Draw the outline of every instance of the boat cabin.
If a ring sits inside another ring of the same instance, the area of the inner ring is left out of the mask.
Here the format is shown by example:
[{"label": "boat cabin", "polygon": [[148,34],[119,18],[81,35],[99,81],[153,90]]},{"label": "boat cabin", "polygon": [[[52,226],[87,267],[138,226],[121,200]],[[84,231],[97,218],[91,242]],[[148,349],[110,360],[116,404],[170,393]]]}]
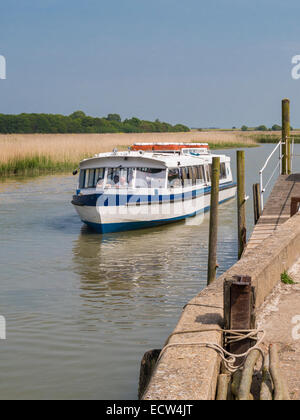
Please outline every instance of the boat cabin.
[{"label": "boat cabin", "polygon": [[[146,188],[165,189],[169,189],[187,187],[194,187],[198,185],[210,185],[211,179],[212,154],[208,151],[208,145],[203,143],[197,144],[180,144],[176,143],[176,147],[172,144],[167,147],[166,144],[152,144],[136,143],[128,152],[116,152],[97,155],[93,158],[85,160],[80,164],[80,172],[78,189],[83,193],[91,189],[142,189]],[[224,155],[221,156],[220,171],[220,182],[228,182],[232,180],[230,165],[230,159]],[[151,150],[156,147],[159,150]]]}]

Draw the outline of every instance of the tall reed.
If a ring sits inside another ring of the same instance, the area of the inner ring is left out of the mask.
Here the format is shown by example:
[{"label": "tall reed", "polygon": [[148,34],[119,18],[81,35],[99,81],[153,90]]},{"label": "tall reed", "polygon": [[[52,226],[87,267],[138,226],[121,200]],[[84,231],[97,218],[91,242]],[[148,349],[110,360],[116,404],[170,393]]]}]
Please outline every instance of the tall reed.
[{"label": "tall reed", "polygon": [[208,142],[212,148],[241,147],[249,147],[257,145],[254,140],[238,132],[215,132],[193,131],[186,133],[163,133],[103,134],[34,134],[0,135],[0,176],[5,176],[13,174],[22,174],[27,172],[46,171],[60,171],[71,170],[77,167],[80,160],[92,156],[97,153],[107,152],[116,147],[122,151],[135,142]]}]

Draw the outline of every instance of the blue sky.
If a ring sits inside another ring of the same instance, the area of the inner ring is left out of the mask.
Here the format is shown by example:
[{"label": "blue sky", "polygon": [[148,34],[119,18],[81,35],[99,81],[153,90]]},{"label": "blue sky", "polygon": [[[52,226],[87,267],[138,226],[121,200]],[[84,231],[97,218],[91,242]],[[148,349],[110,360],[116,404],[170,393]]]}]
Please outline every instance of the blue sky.
[{"label": "blue sky", "polygon": [[281,99],[288,96],[291,100],[292,125],[300,128],[300,80],[293,80],[291,76],[291,58],[300,53],[300,2],[295,0],[280,1],[276,0],[108,0],[10,0],[1,5],[0,32],[0,53],[7,59],[7,80],[0,80],[0,113],[40,112],[69,114],[75,110],[80,109],[93,116],[103,116],[113,112],[119,113],[123,118],[132,116],[152,120],[157,118],[173,123],[181,122],[194,127],[225,127],[280,123]]}]

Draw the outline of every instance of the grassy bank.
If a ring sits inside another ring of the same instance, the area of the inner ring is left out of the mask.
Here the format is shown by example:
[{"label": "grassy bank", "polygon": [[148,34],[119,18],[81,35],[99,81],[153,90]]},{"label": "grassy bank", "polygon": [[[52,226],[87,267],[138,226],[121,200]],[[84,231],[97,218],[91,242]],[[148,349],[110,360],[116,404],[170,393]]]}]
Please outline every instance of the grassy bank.
[{"label": "grassy bank", "polygon": [[156,133],[108,134],[34,134],[0,135],[0,176],[20,175],[40,172],[42,173],[49,172],[70,171],[77,167],[80,160],[92,156],[97,153],[107,152],[111,151],[116,147],[120,150],[126,150],[129,146],[135,142],[206,142],[210,144],[211,149],[218,149],[242,147],[252,147],[257,145],[256,140],[238,132],[199,132],[177,133]]},{"label": "grassy bank", "polygon": [[[279,142],[281,138],[281,134],[273,135],[275,134],[270,135],[266,134],[259,134],[261,135],[257,135],[253,136],[253,140],[259,143],[274,143],[274,144]],[[300,134],[291,134],[291,136],[294,140],[295,145],[296,144],[300,144]]]},{"label": "grassy bank", "polygon": [[258,147],[259,145],[258,143],[254,142],[244,143],[246,142],[225,142],[221,144],[211,142],[207,142],[211,150],[226,149],[239,148],[243,148]]},{"label": "grassy bank", "polygon": [[48,156],[43,156],[35,155],[37,156],[32,156],[16,158],[11,159],[4,163],[0,163],[0,176],[5,177],[15,175],[33,175],[41,173],[60,172],[72,171],[78,166],[78,162],[64,161],[56,161],[52,159]]}]

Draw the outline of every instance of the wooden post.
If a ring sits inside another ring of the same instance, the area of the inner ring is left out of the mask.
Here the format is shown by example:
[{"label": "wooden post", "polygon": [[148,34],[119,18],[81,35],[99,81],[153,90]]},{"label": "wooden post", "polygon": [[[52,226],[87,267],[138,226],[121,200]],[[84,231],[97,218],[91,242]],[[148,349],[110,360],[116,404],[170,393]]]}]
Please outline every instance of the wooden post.
[{"label": "wooden post", "polygon": [[[256,325],[255,316],[255,293],[254,289],[251,285],[251,278],[248,276],[235,276],[231,279],[225,280],[224,285],[224,326],[226,330],[245,330],[254,329]],[[228,351],[234,354],[240,354],[246,352],[251,346],[251,339],[245,339],[231,344],[227,347]],[[237,364],[241,362],[241,360],[237,360]]]},{"label": "wooden post", "polygon": [[253,187],[253,197],[254,215],[254,222],[256,225],[261,215],[261,201],[260,188],[260,184],[254,184]]},{"label": "wooden post", "polygon": [[270,364],[270,372],[274,386],[274,400],[290,400],[288,388],[286,382],[281,373],[280,368],[280,361],[278,352],[278,348],[276,344],[270,344],[269,350]]},{"label": "wooden post", "polygon": [[239,389],[238,394],[238,400],[250,400],[254,398],[251,394],[251,387],[253,379],[253,375],[255,366],[258,360],[261,355],[260,351],[258,349],[254,349],[246,358],[242,373]]},{"label": "wooden post", "polygon": [[216,400],[221,401],[228,400],[230,395],[230,391],[231,375],[229,374],[220,374],[218,377],[217,389],[217,393]]},{"label": "wooden post", "polygon": [[286,175],[291,173],[291,157],[290,134],[290,103],[289,99],[283,99],[282,102],[282,142],[286,143],[282,146],[282,175]]},{"label": "wooden post", "polygon": [[220,165],[220,157],[214,157],[212,161],[212,174],[211,187],[210,216],[209,239],[208,271],[207,282],[209,285],[216,279],[217,259],[217,250],[218,228],[218,216],[219,194]]},{"label": "wooden post", "polygon": [[245,151],[237,151],[237,183],[238,197],[237,199],[238,213],[238,258],[240,259],[246,246],[246,201],[245,196],[246,198],[245,191]]}]

